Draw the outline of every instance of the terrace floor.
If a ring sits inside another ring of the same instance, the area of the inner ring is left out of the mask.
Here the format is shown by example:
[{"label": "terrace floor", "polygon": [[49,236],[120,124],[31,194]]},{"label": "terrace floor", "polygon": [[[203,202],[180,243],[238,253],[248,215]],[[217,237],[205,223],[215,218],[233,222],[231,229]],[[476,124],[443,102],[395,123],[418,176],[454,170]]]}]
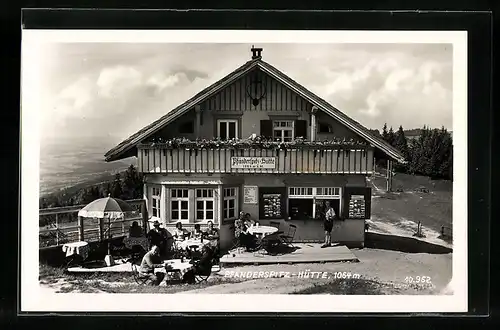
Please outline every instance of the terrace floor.
[{"label": "terrace floor", "polygon": [[297,248],[288,253],[277,255],[272,255],[264,254],[260,251],[254,252],[243,252],[235,250],[231,251],[227,254],[223,255],[220,260],[221,265],[263,264],[284,264],[307,263],[355,261],[359,261],[357,257],[345,246],[341,245],[333,246],[326,248],[321,248],[322,244],[316,243],[297,243],[293,245]]}]

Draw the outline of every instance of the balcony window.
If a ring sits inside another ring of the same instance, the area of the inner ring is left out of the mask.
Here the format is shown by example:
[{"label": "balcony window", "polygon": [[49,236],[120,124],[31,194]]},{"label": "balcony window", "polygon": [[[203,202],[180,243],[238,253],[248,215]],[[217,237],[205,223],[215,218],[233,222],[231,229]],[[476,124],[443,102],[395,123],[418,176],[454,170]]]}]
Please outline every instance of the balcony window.
[{"label": "balcony window", "polygon": [[181,222],[189,222],[189,206],[188,189],[171,189],[171,221],[176,222],[180,221]]},{"label": "balcony window", "polygon": [[209,221],[214,221],[214,189],[196,189],[196,222]]},{"label": "balcony window", "polygon": [[277,121],[273,121],[273,137],[275,141],[288,142],[292,142],[294,139],[294,121],[292,120],[275,120]]},{"label": "balcony window", "polygon": [[232,188],[224,188],[224,211],[223,209],[224,220],[231,220],[236,219],[236,218],[238,214],[238,188],[234,187]]},{"label": "balcony window", "polygon": [[222,140],[228,140],[237,138],[238,134],[238,120],[232,119],[219,119],[221,120],[217,120],[217,137]]}]

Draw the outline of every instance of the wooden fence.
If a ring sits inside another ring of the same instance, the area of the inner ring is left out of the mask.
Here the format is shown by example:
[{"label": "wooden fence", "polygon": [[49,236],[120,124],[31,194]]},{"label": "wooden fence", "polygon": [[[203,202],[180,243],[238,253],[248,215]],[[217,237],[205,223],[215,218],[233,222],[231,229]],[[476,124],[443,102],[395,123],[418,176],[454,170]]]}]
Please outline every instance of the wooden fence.
[{"label": "wooden fence", "polygon": [[78,211],[82,209],[85,205],[70,206],[66,207],[47,208],[39,210],[39,247],[42,248],[58,246],[68,243],[80,241],[95,242],[99,242],[108,238],[108,230],[110,237],[127,236],[130,225],[136,220],[145,231],[147,230],[148,217],[146,205],[146,201],[142,199],[126,200],[135,210],[132,213],[121,219],[111,220],[109,223],[106,219],[88,218],[78,217]]}]

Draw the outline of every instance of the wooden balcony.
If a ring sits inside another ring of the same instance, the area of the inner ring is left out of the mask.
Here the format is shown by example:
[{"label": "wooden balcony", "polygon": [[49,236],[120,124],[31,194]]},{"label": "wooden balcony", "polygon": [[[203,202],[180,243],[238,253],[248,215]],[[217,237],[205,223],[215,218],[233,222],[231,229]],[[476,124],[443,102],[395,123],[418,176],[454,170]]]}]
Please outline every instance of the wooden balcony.
[{"label": "wooden balcony", "polygon": [[264,149],[252,148],[242,149],[220,148],[174,148],[157,144],[143,144],[138,146],[138,170],[143,173],[227,173],[236,174],[240,173],[285,174],[371,174],[373,170],[374,158],[373,148],[367,146],[357,147],[345,147],[321,149],[308,146],[294,149]]}]

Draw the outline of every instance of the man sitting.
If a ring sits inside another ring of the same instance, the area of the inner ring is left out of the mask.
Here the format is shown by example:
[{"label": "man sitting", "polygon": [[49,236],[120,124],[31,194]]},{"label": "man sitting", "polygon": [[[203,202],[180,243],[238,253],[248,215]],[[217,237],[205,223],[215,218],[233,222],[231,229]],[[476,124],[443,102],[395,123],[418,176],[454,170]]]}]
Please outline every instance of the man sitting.
[{"label": "man sitting", "polygon": [[204,233],[205,238],[210,241],[210,245],[214,246],[212,247],[218,246],[219,238],[219,234],[218,230],[214,227],[214,225],[212,221],[208,221],[207,224],[207,229]]},{"label": "man sitting", "polygon": [[214,225],[212,221],[208,221],[207,225],[207,229],[204,233],[204,237],[209,241],[209,245],[213,248],[214,248],[214,253],[216,254],[216,258],[218,261],[219,249],[219,232],[215,227],[214,229]]},{"label": "man sitting", "polygon": [[215,249],[209,245],[205,245],[202,249],[202,255],[199,261],[195,260],[190,261],[195,265],[194,269],[190,270],[184,274],[182,281],[183,283],[187,283],[192,284],[196,283],[196,275],[210,275],[215,255]]},{"label": "man sitting", "polygon": [[147,284],[155,286],[159,285],[164,278],[166,274],[161,272],[155,273],[155,268],[160,268],[165,267],[160,257],[160,251],[159,247],[155,245],[151,249],[150,251],[145,254],[142,260],[139,270],[139,277],[147,279]]}]

